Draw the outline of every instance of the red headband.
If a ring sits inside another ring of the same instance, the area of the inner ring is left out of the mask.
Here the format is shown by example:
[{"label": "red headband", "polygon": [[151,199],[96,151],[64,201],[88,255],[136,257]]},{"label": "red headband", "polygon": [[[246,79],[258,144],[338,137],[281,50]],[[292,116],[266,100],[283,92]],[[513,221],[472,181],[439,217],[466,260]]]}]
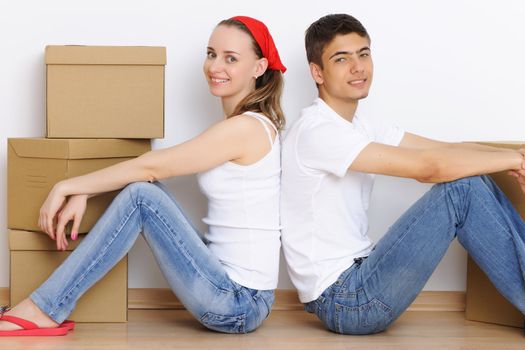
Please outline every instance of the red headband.
[{"label": "red headband", "polygon": [[286,67],[282,63],[280,59],[279,54],[272,37],[268,29],[265,24],[253,18],[245,16],[235,16],[230,19],[239,21],[245,25],[251,33],[255,39],[262,51],[263,55],[268,61],[268,68],[272,70],[280,70],[283,74],[286,70]]}]

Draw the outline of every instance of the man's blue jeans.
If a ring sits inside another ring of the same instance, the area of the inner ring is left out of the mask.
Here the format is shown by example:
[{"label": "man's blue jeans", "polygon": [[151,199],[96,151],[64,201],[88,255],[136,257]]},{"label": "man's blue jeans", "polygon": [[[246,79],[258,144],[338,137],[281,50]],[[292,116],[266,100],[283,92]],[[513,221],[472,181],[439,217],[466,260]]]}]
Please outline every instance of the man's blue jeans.
[{"label": "man's blue jeans", "polygon": [[255,330],[269,314],[274,298],[273,290],[262,291],[246,288],[231,280],[216,257],[211,253],[169,192],[159,183],[138,182],[129,185],[122,190],[83,241],[57,270],[30,297],[33,302],[56,322],[61,324],[72,311],[78,299],[126,255],[142,232],[171,288],[187,309],[205,326],[216,331],[231,333],[245,333]]},{"label": "man's blue jeans", "polygon": [[525,314],[525,224],[507,198],[488,176],[478,176],[436,185],[418,201],[393,225],[367,258],[360,259],[342,274],[337,281],[324,291],[318,299],[305,305],[306,311],[316,313],[327,328],[334,332],[346,334],[368,334],[382,331],[406,310],[422,289],[446,251],[455,236],[496,287],[509,301]]}]

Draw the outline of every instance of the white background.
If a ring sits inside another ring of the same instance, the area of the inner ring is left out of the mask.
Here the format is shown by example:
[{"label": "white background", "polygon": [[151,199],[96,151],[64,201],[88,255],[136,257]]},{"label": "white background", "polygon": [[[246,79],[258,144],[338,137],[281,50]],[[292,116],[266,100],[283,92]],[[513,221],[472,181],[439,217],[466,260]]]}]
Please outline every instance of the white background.
[{"label": "white background", "polygon": [[[234,0],[230,1],[91,0],[87,1],[52,0],[43,1],[0,1],[0,110],[1,116],[0,181],[3,185],[0,198],[0,288],[9,286],[6,222],[6,137],[45,136],[45,82],[44,47],[48,44],[126,45],[158,45],[167,47],[168,59],[166,70],[166,138],[153,143],[154,148],[167,147],[193,137],[221,117],[220,102],[209,94],[201,69],[208,38],[217,21],[236,15],[253,16],[265,22],[273,35],[284,63],[288,66],[283,106],[290,124],[298,117],[299,113],[317,94],[309,76],[303,46],[304,31],[311,22],[328,13],[350,13],[362,21],[370,33],[375,64],[375,78],[371,95],[362,105],[367,111],[381,116],[411,132],[437,139],[452,141],[469,140],[525,140],[523,109],[525,77],[525,3],[521,1],[465,1],[457,0],[423,1],[396,0],[368,1],[335,0],[304,2]],[[375,187],[370,213],[372,238],[378,239],[394,220],[429,187],[410,180],[379,177]],[[464,290],[466,254],[456,241],[427,285],[425,290]],[[130,287],[168,287],[142,238],[130,253]],[[206,229],[201,221],[206,209],[205,198],[199,193],[194,175],[166,181],[199,229]],[[292,288],[282,260],[279,288]]]}]

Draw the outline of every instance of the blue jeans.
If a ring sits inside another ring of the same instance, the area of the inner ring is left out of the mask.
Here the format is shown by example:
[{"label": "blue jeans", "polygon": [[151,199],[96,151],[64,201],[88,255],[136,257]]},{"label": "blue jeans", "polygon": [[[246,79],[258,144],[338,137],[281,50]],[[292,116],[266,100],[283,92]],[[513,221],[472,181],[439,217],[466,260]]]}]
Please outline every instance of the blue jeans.
[{"label": "blue jeans", "polygon": [[422,289],[446,251],[455,236],[474,260],[487,275],[502,295],[525,314],[525,224],[510,202],[488,176],[466,178],[447,183],[437,184],[419,200],[395,223],[378,243],[368,257],[359,259],[339,277],[337,281],[324,291],[319,298],[305,305],[306,311],[316,314],[330,331],[345,334],[369,334],[383,331],[406,310]]},{"label": "blue jeans", "polygon": [[158,263],[171,288],[185,307],[206,327],[216,331],[228,333],[245,333],[255,330],[269,314],[274,298],[274,292],[270,290],[259,291],[242,286],[230,279],[218,259],[212,255],[171,194],[159,183],[138,182],[129,185],[121,191],[86,237],[59,268],[29,297],[37,306],[57,323],[61,323],[73,310],[78,299],[128,253],[141,232],[151,248]]}]

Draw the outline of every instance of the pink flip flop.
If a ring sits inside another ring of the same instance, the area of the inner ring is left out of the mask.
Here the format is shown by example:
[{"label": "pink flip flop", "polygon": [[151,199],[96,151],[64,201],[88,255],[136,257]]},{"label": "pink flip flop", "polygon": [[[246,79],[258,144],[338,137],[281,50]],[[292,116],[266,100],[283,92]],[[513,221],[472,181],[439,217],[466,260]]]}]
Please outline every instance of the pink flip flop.
[{"label": "pink flip flop", "polygon": [[66,320],[60,324],[61,327],[65,327],[69,329],[67,330],[73,331],[75,327],[75,321],[71,320]]},{"label": "pink flip flop", "polygon": [[66,326],[60,326],[56,328],[40,328],[32,322],[14,316],[2,315],[0,317],[0,321],[4,321],[12,323],[24,328],[19,330],[5,331],[0,331],[0,337],[3,336],[59,336],[66,335],[70,329]]}]

